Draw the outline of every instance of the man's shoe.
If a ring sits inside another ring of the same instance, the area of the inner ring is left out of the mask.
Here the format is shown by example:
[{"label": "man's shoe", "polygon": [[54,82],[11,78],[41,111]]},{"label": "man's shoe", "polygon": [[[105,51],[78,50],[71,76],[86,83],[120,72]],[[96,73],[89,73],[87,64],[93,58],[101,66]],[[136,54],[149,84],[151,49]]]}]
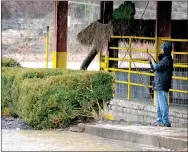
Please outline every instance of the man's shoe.
[{"label": "man's shoe", "polygon": [[170,122],[169,124],[160,124],[160,126],[165,127],[171,127],[171,126]]},{"label": "man's shoe", "polygon": [[161,126],[163,124],[156,122],[155,122],[150,125],[152,126]]}]

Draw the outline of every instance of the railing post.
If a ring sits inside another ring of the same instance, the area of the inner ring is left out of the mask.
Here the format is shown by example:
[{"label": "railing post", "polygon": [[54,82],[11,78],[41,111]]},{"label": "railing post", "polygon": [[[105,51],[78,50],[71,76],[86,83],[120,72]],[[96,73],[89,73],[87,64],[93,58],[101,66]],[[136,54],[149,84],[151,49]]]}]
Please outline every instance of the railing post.
[{"label": "railing post", "polygon": [[48,68],[48,52],[49,38],[49,26],[45,27],[47,28],[46,31],[46,68]]},{"label": "railing post", "polygon": [[101,52],[100,49],[98,55],[99,67],[99,71],[101,71],[101,63],[102,61],[101,56]]},{"label": "railing post", "polygon": [[129,70],[128,75],[128,100],[130,100],[131,92],[131,84],[130,86],[131,79],[131,75],[130,70],[131,72],[131,66],[132,62],[131,61],[132,55],[131,51],[132,53],[131,48],[132,40],[133,39],[129,38],[129,52],[130,50],[129,55],[130,53],[129,60],[129,68],[128,72]]},{"label": "railing post", "polygon": [[[157,61],[158,51],[157,52],[158,48],[158,36],[155,36],[155,52],[154,57],[155,61]],[[155,89],[154,92],[154,103],[153,103],[155,107],[156,105],[156,101],[157,103],[156,99],[157,101],[157,95]]]},{"label": "railing post", "polygon": [[108,52],[106,52],[105,57],[105,71],[108,71]]},{"label": "railing post", "polygon": [[[156,49],[154,57],[155,61],[159,62],[158,61],[158,55],[159,55],[161,51],[161,47],[162,43],[161,37],[156,36],[155,39],[156,37],[155,42],[155,51]],[[154,89],[154,106],[156,106],[156,101],[157,103],[156,99],[157,100],[156,92]]]},{"label": "railing post", "polygon": [[108,71],[109,65],[109,53],[108,46],[108,42],[107,40],[106,45],[105,50],[106,48],[105,53],[105,71]]}]

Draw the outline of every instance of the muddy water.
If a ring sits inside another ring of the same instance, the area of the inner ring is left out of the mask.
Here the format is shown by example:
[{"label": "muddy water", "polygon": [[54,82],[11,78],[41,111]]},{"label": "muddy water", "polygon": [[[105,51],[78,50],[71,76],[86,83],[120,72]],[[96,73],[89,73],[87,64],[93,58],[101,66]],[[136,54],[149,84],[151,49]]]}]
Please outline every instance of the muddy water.
[{"label": "muddy water", "polygon": [[24,130],[2,130],[2,150],[5,151],[29,151],[81,151],[128,151],[131,149],[126,148],[124,144],[118,141],[106,139],[90,135],[83,133],[77,133],[66,131],[44,131]]}]

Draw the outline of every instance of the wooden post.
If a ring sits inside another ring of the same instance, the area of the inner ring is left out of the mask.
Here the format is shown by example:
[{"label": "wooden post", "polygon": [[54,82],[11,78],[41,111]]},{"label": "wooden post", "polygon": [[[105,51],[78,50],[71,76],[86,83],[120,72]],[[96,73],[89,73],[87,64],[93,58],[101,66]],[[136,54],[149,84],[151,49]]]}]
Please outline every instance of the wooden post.
[{"label": "wooden post", "polygon": [[[111,18],[111,16],[113,12],[113,1],[101,1],[100,4],[100,18],[99,22],[103,24],[105,24],[109,23],[109,22]],[[101,52],[103,50],[99,50],[100,62],[100,63],[103,62],[105,64],[104,69],[106,71],[108,71],[109,63],[108,58],[110,54],[108,53],[110,52],[106,52],[105,55],[105,57],[103,56]],[[101,64],[100,66],[100,71],[101,69]],[[108,41],[108,45],[109,47],[109,43]],[[109,51],[109,48],[108,49]]]},{"label": "wooden post", "polygon": [[111,16],[113,12],[113,1],[101,1],[100,4],[100,19],[101,21],[100,22],[104,24],[107,24],[110,20]]},{"label": "wooden post", "polygon": [[156,17],[156,33],[158,37],[167,37],[167,38],[171,37],[171,15],[172,5],[172,1],[159,1],[157,2]]},{"label": "wooden post", "polygon": [[[113,1],[101,1],[100,5],[101,13],[101,19],[100,19],[103,24],[104,24],[108,23],[110,19],[113,12]],[[109,48],[110,47],[118,47],[118,39],[110,39],[110,42],[108,44],[108,52],[109,50],[108,56],[111,58],[118,58],[118,51],[114,51]],[[108,66],[111,67],[118,67],[118,61],[109,61]]]},{"label": "wooden post", "polygon": [[54,23],[53,46],[53,68],[67,68],[67,28],[68,10],[68,1],[54,1]]},{"label": "wooden post", "polygon": [[[170,38],[171,36],[171,15],[172,5],[172,1],[157,1],[156,12],[156,34],[155,32],[156,40],[156,49],[155,58],[157,62],[158,60],[158,56],[161,50],[162,41],[161,40],[162,36],[164,38]],[[154,105],[156,105],[156,91],[154,91]]]}]

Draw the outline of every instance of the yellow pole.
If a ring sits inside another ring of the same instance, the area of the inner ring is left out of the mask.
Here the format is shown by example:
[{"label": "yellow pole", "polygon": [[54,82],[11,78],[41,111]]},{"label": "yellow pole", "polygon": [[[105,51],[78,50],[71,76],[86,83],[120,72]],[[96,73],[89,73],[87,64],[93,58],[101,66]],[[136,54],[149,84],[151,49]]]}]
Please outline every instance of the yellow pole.
[{"label": "yellow pole", "polygon": [[48,45],[49,37],[49,26],[45,27],[47,28],[46,35],[46,68],[48,68],[48,47],[49,43]]},{"label": "yellow pole", "polygon": [[99,71],[101,71],[101,53],[100,49],[98,54],[99,66]]},{"label": "yellow pole", "polygon": [[[158,55],[159,55],[161,51],[161,47],[162,43],[161,37],[156,36],[155,39],[155,47],[156,49],[154,58],[156,62],[157,61],[158,63]],[[156,106],[157,99],[156,92],[155,90],[154,92],[154,106]]]},{"label": "yellow pole", "polygon": [[[155,39],[155,52],[154,57],[155,61],[157,61],[158,51],[157,52],[158,48],[158,36],[156,36]],[[153,103],[155,107],[156,105],[156,101],[157,103],[156,99],[157,101],[157,95],[155,89],[154,92],[154,103]]]},{"label": "yellow pole", "polygon": [[108,71],[108,56],[106,51],[105,58],[105,71]]},{"label": "yellow pole", "polygon": [[106,43],[105,57],[105,71],[108,71],[109,65],[109,57],[108,44],[108,40]]},{"label": "yellow pole", "polygon": [[131,46],[132,40],[133,39],[129,38],[129,48],[130,54],[129,58],[130,58],[129,62],[129,66],[128,79],[128,100],[130,100],[131,92],[131,85],[130,87],[131,83],[130,85],[131,79],[131,75],[130,70],[131,72],[131,66],[132,62],[131,61],[132,55],[131,51],[132,53],[131,48]]}]

